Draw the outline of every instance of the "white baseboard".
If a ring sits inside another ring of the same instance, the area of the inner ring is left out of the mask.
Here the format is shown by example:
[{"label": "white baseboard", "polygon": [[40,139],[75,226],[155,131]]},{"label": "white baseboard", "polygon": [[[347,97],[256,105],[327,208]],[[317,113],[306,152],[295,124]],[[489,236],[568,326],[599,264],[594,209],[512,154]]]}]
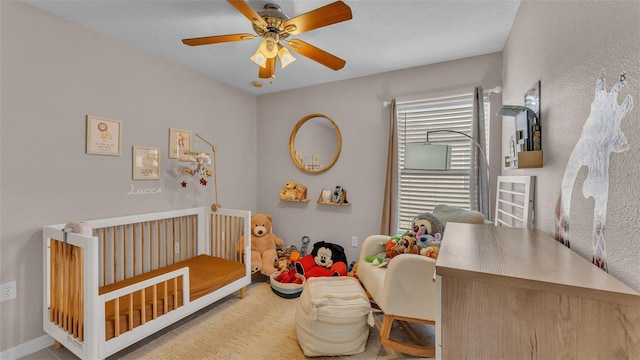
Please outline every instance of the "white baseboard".
[{"label": "white baseboard", "polygon": [[0,353],[0,359],[5,360],[15,360],[46,348],[54,344],[54,339],[48,335],[44,335],[40,337],[26,342],[12,348],[6,350]]}]

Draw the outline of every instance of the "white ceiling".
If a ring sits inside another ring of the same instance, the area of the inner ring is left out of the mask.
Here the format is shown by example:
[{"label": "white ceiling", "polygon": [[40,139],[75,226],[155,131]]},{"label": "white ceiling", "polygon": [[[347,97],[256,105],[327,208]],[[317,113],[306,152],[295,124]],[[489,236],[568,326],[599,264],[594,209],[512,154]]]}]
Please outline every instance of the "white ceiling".
[{"label": "white ceiling", "polygon": [[[277,65],[275,84],[258,78],[258,67],[250,59],[259,44],[260,39],[192,47],[182,44],[181,39],[206,36],[254,32],[250,21],[225,0],[181,0],[177,1],[155,0],[64,0],[23,0],[30,4],[118,40],[151,52],[256,95],[303,87],[501,51],[509,33],[521,0],[343,0],[352,9],[353,19],[293,36],[346,60],[346,67],[336,72],[316,62],[295,53],[297,61],[283,70]],[[267,3],[276,3],[291,18],[333,2],[333,0],[247,0],[248,4],[257,12]],[[251,83],[259,79],[265,86],[256,89]]]}]

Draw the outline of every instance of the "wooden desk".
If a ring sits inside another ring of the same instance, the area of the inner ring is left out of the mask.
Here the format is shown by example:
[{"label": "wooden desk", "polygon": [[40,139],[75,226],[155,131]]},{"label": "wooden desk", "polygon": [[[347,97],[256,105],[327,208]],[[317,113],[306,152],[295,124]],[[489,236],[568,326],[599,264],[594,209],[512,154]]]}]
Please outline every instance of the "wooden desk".
[{"label": "wooden desk", "polygon": [[448,223],[436,266],[436,272],[440,288],[440,320],[437,324],[437,357],[448,359],[640,359],[640,294],[598,268],[548,235],[538,230],[455,223]]}]

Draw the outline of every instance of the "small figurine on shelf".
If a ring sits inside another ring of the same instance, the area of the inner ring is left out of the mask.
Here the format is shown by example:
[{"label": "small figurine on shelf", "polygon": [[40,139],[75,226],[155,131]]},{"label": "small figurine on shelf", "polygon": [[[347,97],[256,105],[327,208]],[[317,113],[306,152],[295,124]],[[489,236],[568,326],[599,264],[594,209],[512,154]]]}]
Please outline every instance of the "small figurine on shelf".
[{"label": "small figurine on shelf", "polygon": [[305,185],[301,183],[297,183],[295,186],[294,191],[295,200],[302,201],[308,200],[307,199],[307,189]]},{"label": "small figurine on shelf", "polygon": [[296,183],[290,180],[285,183],[284,187],[280,190],[280,200],[295,200],[295,189]]},{"label": "small figurine on shelf", "polygon": [[332,196],[331,200],[333,203],[340,204],[347,204],[348,202],[346,199],[347,191],[343,187],[338,185],[335,189]]},{"label": "small figurine on shelf", "polygon": [[325,203],[330,203],[331,201],[331,197],[332,195],[331,190],[323,188],[321,192],[320,201],[320,202]]}]

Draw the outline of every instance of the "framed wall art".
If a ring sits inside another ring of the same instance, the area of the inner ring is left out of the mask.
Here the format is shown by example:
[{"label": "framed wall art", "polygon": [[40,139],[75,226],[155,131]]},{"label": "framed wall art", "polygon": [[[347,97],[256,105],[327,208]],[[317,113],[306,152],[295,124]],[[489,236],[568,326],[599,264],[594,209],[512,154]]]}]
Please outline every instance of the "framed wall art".
[{"label": "framed wall art", "polygon": [[160,148],[137,146],[133,146],[133,180],[155,180],[160,179],[161,161],[160,152]]},{"label": "framed wall art", "polygon": [[86,132],[86,153],[89,154],[121,156],[122,121],[87,115]]},{"label": "framed wall art", "polygon": [[191,152],[191,132],[185,130],[170,128],[169,143],[169,158],[178,158],[178,153]]}]

